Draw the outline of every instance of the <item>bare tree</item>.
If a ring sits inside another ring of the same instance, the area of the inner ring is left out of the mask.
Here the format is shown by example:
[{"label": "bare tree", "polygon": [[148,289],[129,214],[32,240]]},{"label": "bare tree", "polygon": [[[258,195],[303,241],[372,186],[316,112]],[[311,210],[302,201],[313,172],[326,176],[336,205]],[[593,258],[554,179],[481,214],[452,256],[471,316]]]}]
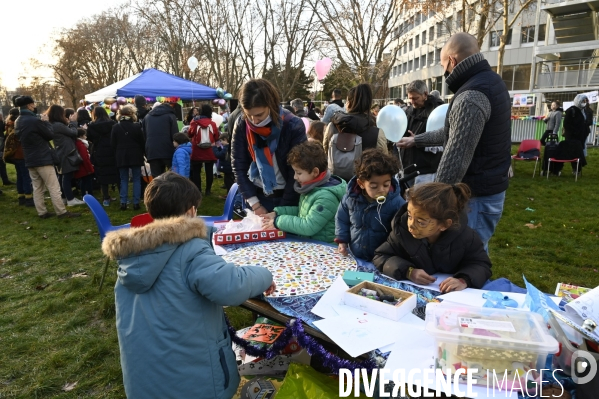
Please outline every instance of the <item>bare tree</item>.
[{"label": "bare tree", "polygon": [[[535,0],[501,0],[501,14],[503,31],[500,37],[500,42],[498,51],[497,68],[497,72],[501,77],[503,70],[503,60],[507,41],[509,33],[518,18]],[[513,12],[510,12],[510,5],[513,5]]]},{"label": "bare tree", "polygon": [[[394,29],[398,26],[399,16],[406,3],[400,0],[319,0],[314,2],[314,10],[320,22],[319,26],[326,34],[328,40],[321,42],[323,45],[330,44],[332,49],[340,63],[354,69],[358,79],[362,82],[372,83],[387,80],[391,68],[395,63],[400,45],[393,45],[393,41],[397,39],[393,34]],[[387,61],[385,67],[372,69],[372,66],[383,65],[383,60]]]}]

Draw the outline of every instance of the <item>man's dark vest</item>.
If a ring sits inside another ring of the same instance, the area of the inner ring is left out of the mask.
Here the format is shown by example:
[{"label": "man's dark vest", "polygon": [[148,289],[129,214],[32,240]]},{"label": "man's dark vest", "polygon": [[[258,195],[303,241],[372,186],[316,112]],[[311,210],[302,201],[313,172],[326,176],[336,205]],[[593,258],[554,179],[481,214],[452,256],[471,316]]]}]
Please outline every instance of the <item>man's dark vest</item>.
[{"label": "man's dark vest", "polygon": [[490,103],[491,109],[491,114],[489,119],[486,123],[470,164],[462,181],[470,187],[473,196],[487,196],[497,194],[506,190],[509,184],[508,171],[510,166],[511,140],[511,104],[508,91],[503,81],[499,75],[491,70],[490,66],[486,60],[482,60],[461,74],[449,87],[455,94],[450,102],[445,123],[445,134],[448,138],[449,130],[449,117],[453,102],[461,93],[470,90],[478,91],[486,95]]}]

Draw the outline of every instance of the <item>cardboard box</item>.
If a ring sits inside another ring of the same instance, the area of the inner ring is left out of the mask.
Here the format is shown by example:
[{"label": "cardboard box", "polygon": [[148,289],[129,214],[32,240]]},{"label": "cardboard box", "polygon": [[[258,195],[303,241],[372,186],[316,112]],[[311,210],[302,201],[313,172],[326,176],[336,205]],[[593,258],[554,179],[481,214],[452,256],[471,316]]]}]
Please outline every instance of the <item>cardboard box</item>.
[{"label": "cardboard box", "polygon": [[226,234],[220,233],[225,227],[228,222],[214,222],[214,226],[218,231],[214,234],[214,242],[218,245],[235,244],[249,242],[267,241],[281,239],[286,237],[286,233],[280,230],[276,229],[246,232],[240,233]]},{"label": "cardboard box", "polygon": [[[370,282],[362,282],[345,292],[343,299],[345,304],[352,307],[396,321],[399,320],[414,309],[417,304],[417,299],[415,294],[386,286]],[[374,290],[378,289],[387,295],[392,295],[396,298],[404,299],[396,305],[391,305],[361,296],[359,293],[362,288]]]}]

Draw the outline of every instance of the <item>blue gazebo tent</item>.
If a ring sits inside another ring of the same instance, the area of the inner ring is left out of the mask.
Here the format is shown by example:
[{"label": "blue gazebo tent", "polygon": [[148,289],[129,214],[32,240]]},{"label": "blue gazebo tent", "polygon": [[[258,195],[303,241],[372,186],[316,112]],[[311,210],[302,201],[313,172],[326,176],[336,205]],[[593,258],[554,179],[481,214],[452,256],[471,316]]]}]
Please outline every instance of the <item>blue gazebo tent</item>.
[{"label": "blue gazebo tent", "polygon": [[127,98],[131,98],[137,95],[142,95],[149,98],[166,97],[177,97],[183,100],[211,100],[217,98],[216,89],[194,82],[179,77],[150,67],[142,72],[108,86],[95,92],[86,95],[85,100],[91,102],[97,102],[102,101],[107,97],[116,97],[121,96]]}]

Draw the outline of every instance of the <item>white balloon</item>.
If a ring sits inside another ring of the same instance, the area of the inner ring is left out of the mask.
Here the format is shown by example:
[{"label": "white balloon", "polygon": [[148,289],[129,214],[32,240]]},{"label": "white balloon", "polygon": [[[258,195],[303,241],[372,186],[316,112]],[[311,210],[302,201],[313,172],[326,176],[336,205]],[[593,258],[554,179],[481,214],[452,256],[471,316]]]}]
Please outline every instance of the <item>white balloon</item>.
[{"label": "white balloon", "polygon": [[198,66],[198,61],[196,57],[194,55],[187,60],[187,64],[191,71],[193,72]]},{"label": "white balloon", "polygon": [[213,120],[218,128],[222,123],[224,119],[221,115],[218,114],[213,112],[212,115],[212,122]]},{"label": "white balloon", "polygon": [[398,142],[403,136],[407,128],[408,120],[407,122],[407,117],[403,109],[398,106],[392,105],[387,105],[381,109],[377,117],[377,127],[383,130],[387,139],[393,142]]},{"label": "white balloon", "polygon": [[437,130],[445,126],[445,122],[446,116],[449,105],[447,104],[443,104],[434,109],[429,116],[427,121],[426,130],[427,131]]}]

